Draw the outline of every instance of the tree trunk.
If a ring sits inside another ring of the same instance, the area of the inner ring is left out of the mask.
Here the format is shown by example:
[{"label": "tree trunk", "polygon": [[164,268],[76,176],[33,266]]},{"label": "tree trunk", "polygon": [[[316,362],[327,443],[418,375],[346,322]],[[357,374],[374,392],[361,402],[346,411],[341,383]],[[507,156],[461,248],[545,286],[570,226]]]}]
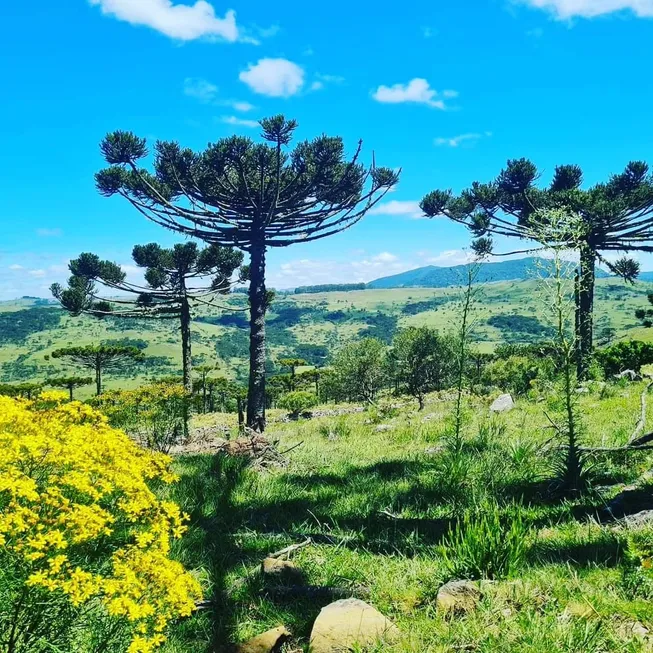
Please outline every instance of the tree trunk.
[{"label": "tree trunk", "polygon": [[96,356],[95,365],[95,369],[96,391],[96,395],[99,396],[102,391],[102,385],[101,370],[102,364],[100,360]]},{"label": "tree trunk", "polygon": [[578,379],[582,381],[588,378],[593,347],[593,312],[595,277],[596,254],[590,247],[586,246],[580,250],[580,271],[578,289],[577,345],[578,351],[577,371]]},{"label": "tree trunk", "polygon": [[[191,316],[189,303],[187,298],[184,294],[181,300],[180,317],[182,344],[182,362],[183,384],[186,391],[190,394],[192,393],[192,359],[191,336]],[[182,280],[182,290],[185,291],[184,283]]]},{"label": "tree trunk", "polygon": [[239,397],[237,400],[238,423],[239,431],[241,433],[244,429],[244,425],[245,421],[244,418],[243,403],[241,398]]},{"label": "tree trunk", "polygon": [[69,387],[69,398],[72,403],[73,400],[73,387],[71,384]]},{"label": "tree trunk", "polygon": [[265,428],[265,404],[266,400],[265,383],[266,346],[265,339],[265,318],[267,299],[265,283],[265,246],[262,241],[252,244],[250,255],[250,285],[249,290],[250,312],[250,358],[247,412],[247,426],[256,431],[263,432]]},{"label": "tree trunk", "polygon": [[417,397],[419,405],[419,406],[418,410],[421,411],[424,409],[424,397],[420,392]]}]

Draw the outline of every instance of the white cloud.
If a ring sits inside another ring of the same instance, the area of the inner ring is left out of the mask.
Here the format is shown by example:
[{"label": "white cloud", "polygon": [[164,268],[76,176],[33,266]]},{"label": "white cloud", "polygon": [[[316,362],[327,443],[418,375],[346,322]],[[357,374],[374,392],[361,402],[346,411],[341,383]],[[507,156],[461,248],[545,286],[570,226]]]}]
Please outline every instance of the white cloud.
[{"label": "white cloud", "polygon": [[265,58],[260,60],[255,64],[250,64],[247,70],[240,73],[239,79],[246,84],[256,93],[272,97],[289,97],[298,93],[304,85],[304,70],[298,65],[286,59],[280,58]]},{"label": "white cloud", "polygon": [[430,255],[425,252],[421,252],[420,254],[426,264],[442,267],[447,267],[465,264],[473,260],[474,256],[471,252],[461,249],[444,250],[436,255]]},{"label": "white cloud", "polygon": [[198,0],[193,4],[175,4],[170,0],[90,0],[91,4],[100,7],[103,13],[135,25],[147,26],[171,38],[187,41],[203,38],[215,38],[233,42],[238,40],[239,34],[234,11],[230,10],[225,13],[224,18],[218,17],[213,6],[205,0]]},{"label": "white cloud", "polygon": [[376,255],[356,260],[326,260],[304,259],[292,261],[280,265],[278,269],[270,268],[269,286],[280,288],[293,288],[298,286],[328,283],[350,283],[367,282],[380,277],[398,273],[415,267],[414,263],[405,263],[389,252],[382,252]]},{"label": "white cloud", "polygon": [[435,145],[456,148],[465,143],[471,144],[484,137],[489,137],[493,134],[490,132],[483,133],[469,133],[463,134],[453,137],[439,137],[434,140]]},{"label": "white cloud", "polygon": [[388,263],[393,263],[397,261],[398,257],[388,252],[383,252],[371,258],[373,262]]},{"label": "white cloud", "polygon": [[204,102],[211,102],[216,98],[218,91],[218,87],[214,84],[202,78],[186,78],[184,81],[184,94]]},{"label": "white cloud", "polygon": [[[392,86],[379,86],[377,90],[373,93],[373,98],[377,101],[383,103],[395,104],[402,103],[414,103],[425,104],[433,108],[442,109],[446,108],[444,100],[440,98],[438,92],[431,88],[427,80],[422,78],[415,78],[407,84],[396,84]],[[447,91],[443,97],[455,97],[455,95],[451,95],[452,91]]]},{"label": "white cloud", "polygon": [[254,120],[241,119],[235,116],[222,116],[220,120],[223,123],[236,126],[241,126],[251,128],[255,128],[260,126],[258,122]]},{"label": "white cloud", "polygon": [[36,230],[37,235],[41,237],[57,237],[62,235],[62,230],[58,228],[40,228]]},{"label": "white cloud", "polygon": [[236,101],[231,104],[234,110],[242,112],[248,112],[254,109],[254,105],[247,102]]},{"label": "white cloud", "polygon": [[23,270],[25,268],[21,265],[17,264],[13,264],[13,265],[8,266],[8,269],[15,271]]},{"label": "white cloud", "polygon": [[28,273],[31,277],[37,278],[41,278],[45,276],[46,272],[45,270],[41,269],[32,269],[34,270],[29,270]]},{"label": "white cloud", "polygon": [[320,90],[324,88],[324,83],[320,81],[315,81],[311,84],[310,89],[311,91],[315,91]]},{"label": "white cloud", "polygon": [[557,19],[568,20],[575,17],[592,18],[621,11],[630,11],[639,17],[653,18],[653,0],[520,0],[524,3],[535,8],[546,10],[553,14]]},{"label": "white cloud", "polygon": [[369,212],[370,215],[407,216],[413,218],[418,218],[423,216],[423,213],[420,208],[418,201],[412,201],[390,200],[390,201],[375,205]]}]

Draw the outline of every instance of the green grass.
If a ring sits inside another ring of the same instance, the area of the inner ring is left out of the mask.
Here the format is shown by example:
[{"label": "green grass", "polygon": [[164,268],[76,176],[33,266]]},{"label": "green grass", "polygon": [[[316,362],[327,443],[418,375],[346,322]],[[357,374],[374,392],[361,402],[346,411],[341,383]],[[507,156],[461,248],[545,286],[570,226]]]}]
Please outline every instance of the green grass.
[{"label": "green grass", "polygon": [[[545,447],[552,437],[544,411],[552,411],[554,402],[518,400],[516,409],[503,416],[488,416],[489,399],[474,399],[469,407],[463,447],[456,456],[446,446],[446,422],[452,406],[443,396],[433,395],[422,414],[408,403],[382,422],[394,428],[377,431],[378,417],[365,413],[287,423],[272,422],[268,435],[284,450],[294,446],[287,469],[257,473],[236,460],[206,455],[178,458],[175,464],[182,480],[170,493],[191,516],[190,529],[174,553],[203,579],[212,606],[174,627],[165,653],[207,652],[283,624],[294,633],[293,650],[305,649],[313,620],[329,598],[270,598],[265,580],[248,573],[269,553],[312,536],[314,543],[293,555],[310,585],[340,587],[352,593],[366,592],[367,600],[396,622],[403,634],[401,641],[381,650],[408,652],[469,651],[523,653],[646,651],[647,644],[631,631],[635,621],[653,627],[653,604],[634,593],[623,580],[625,531],[595,522],[607,499],[650,467],[652,456],[645,453],[596,460],[601,490],[571,501],[550,492],[553,449]],[[523,559],[517,559],[506,577],[485,585],[484,598],[476,611],[452,618],[439,614],[435,606],[436,591],[453,573],[442,548],[462,516],[484,505],[496,506],[498,519],[507,520],[518,511],[526,533]],[[585,444],[623,445],[637,421],[642,383],[598,390],[580,397]],[[223,421],[220,414],[199,419],[202,425]]]}]

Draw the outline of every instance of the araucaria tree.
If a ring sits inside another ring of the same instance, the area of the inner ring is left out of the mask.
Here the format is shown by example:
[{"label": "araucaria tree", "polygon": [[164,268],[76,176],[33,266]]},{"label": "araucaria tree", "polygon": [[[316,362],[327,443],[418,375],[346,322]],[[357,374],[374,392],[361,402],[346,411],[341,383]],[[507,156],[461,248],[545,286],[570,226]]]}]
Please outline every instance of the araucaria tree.
[{"label": "araucaria tree", "polygon": [[398,182],[398,172],[372,164],[366,167],[360,163],[361,143],[351,159],[346,158],[342,138],[324,136],[300,143],[291,151],[287,150],[297,126],[295,121],[276,116],[261,121],[263,144],[237,136],[222,139],[199,152],[184,148],[175,142],[156,142],[153,173],[138,166],[148,154],[145,140],[131,133],[118,131],[107,135],[100,146],[109,167],[96,174],[98,191],[106,196],[120,195],[130,201],[138,211],[154,222],[174,231],[215,244],[236,247],[248,253],[250,258],[250,371],[247,410],[247,426],[262,431],[265,426],[265,316],[269,298],[265,282],[267,249],[314,241],[337,233],[355,224]]},{"label": "araucaria tree", "polygon": [[71,377],[60,377],[48,379],[47,385],[54,387],[65,388],[69,393],[70,402],[74,400],[74,390],[77,388],[89,385],[93,383],[94,379],[91,377],[69,376]]},{"label": "araucaria tree", "polygon": [[[630,162],[622,173],[612,176],[609,180],[586,189],[581,188],[584,177],[578,165],[557,166],[551,183],[546,188],[537,185],[540,174],[533,163],[525,159],[509,161],[506,168],[490,183],[475,182],[457,197],[450,191],[436,190],[424,197],[420,206],[428,217],[445,216],[468,227],[476,239],[475,250],[484,254],[491,253],[493,236],[504,236],[533,241],[541,226],[538,222],[552,210],[563,210],[580,216],[583,230],[578,241],[575,233],[568,238],[564,233],[558,235],[562,240],[552,244],[556,246],[565,245],[575,249],[579,257],[579,275],[577,291],[577,362],[579,379],[584,379],[588,376],[593,344],[593,307],[596,263],[600,262],[629,282],[639,274],[639,265],[632,259],[624,257],[613,263],[604,255],[613,252],[653,251],[653,178],[646,163]],[[525,252],[534,249],[527,244]]]},{"label": "araucaria tree", "polygon": [[[167,318],[179,320],[181,333],[183,382],[188,393],[192,392],[192,365],[191,332],[192,308],[199,304],[211,304],[217,295],[230,292],[233,273],[242,265],[243,254],[233,249],[214,244],[201,249],[192,241],[165,249],[154,243],[134,246],[131,256],[138,267],[143,268],[146,287],[126,281],[126,274],[118,264],[100,259],[96,254],[84,253],[68,264],[72,274],[65,289],[58,284],[51,285],[51,292],[72,315],[87,313],[98,317],[153,318]],[[116,294],[129,293],[135,295],[135,300],[116,299]],[[113,298],[99,297],[97,284],[101,285]]]},{"label": "araucaria tree", "polygon": [[97,346],[89,345],[84,346],[64,348],[53,351],[51,356],[56,359],[61,358],[68,359],[75,364],[93,370],[95,374],[96,394],[100,395],[102,391],[102,374],[108,371],[118,369],[130,362],[137,362],[144,359],[144,354],[138,348],[129,346]]}]

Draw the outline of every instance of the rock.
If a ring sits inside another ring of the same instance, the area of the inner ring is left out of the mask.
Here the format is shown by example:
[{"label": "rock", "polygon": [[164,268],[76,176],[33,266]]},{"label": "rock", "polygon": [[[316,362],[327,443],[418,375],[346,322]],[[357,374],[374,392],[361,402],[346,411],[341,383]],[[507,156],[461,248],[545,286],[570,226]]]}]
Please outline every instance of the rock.
[{"label": "rock", "polygon": [[292,562],[275,558],[265,558],[262,563],[262,573],[269,578],[275,578],[279,580],[298,582],[302,580],[302,571]]},{"label": "rock", "polygon": [[425,454],[430,455],[438,455],[445,451],[445,447],[441,445],[430,447],[429,447],[425,449]]},{"label": "rock", "polygon": [[641,375],[633,370],[628,369],[614,375],[614,378],[619,380],[624,379],[631,381],[637,381],[642,379]]},{"label": "rock", "polygon": [[457,581],[451,581],[440,587],[436,597],[436,605],[438,610],[445,612],[468,612],[474,609],[477,605],[481,598],[481,592],[477,585],[470,581],[461,580]]},{"label": "rock", "polygon": [[399,630],[395,625],[373,607],[358,599],[350,598],[334,602],[322,609],[315,622],[311,633],[309,648],[312,653],[343,653],[351,650],[355,645],[370,646],[381,640],[387,642],[395,641],[399,635]]},{"label": "rock", "polygon": [[584,386],[576,388],[575,392],[578,394],[588,394],[590,391],[588,387],[585,387]]},{"label": "rock", "polygon": [[422,422],[428,422],[438,417],[438,414],[436,413],[429,413],[431,414],[424,415],[422,418]]},{"label": "rock", "polygon": [[653,523],[653,510],[644,510],[634,514],[628,515],[624,517],[624,521],[627,526],[632,527],[637,527],[642,526],[649,525]]},{"label": "rock", "polygon": [[498,397],[492,404],[490,407],[490,412],[506,412],[512,410],[515,406],[514,400],[510,394],[503,394]]},{"label": "rock", "polygon": [[291,635],[285,627],[281,626],[268,631],[242,644],[238,645],[235,649],[236,653],[280,653],[282,645],[289,639]]},{"label": "rock", "polygon": [[379,424],[375,429],[376,432],[385,432],[393,430],[393,426],[389,424]]}]

